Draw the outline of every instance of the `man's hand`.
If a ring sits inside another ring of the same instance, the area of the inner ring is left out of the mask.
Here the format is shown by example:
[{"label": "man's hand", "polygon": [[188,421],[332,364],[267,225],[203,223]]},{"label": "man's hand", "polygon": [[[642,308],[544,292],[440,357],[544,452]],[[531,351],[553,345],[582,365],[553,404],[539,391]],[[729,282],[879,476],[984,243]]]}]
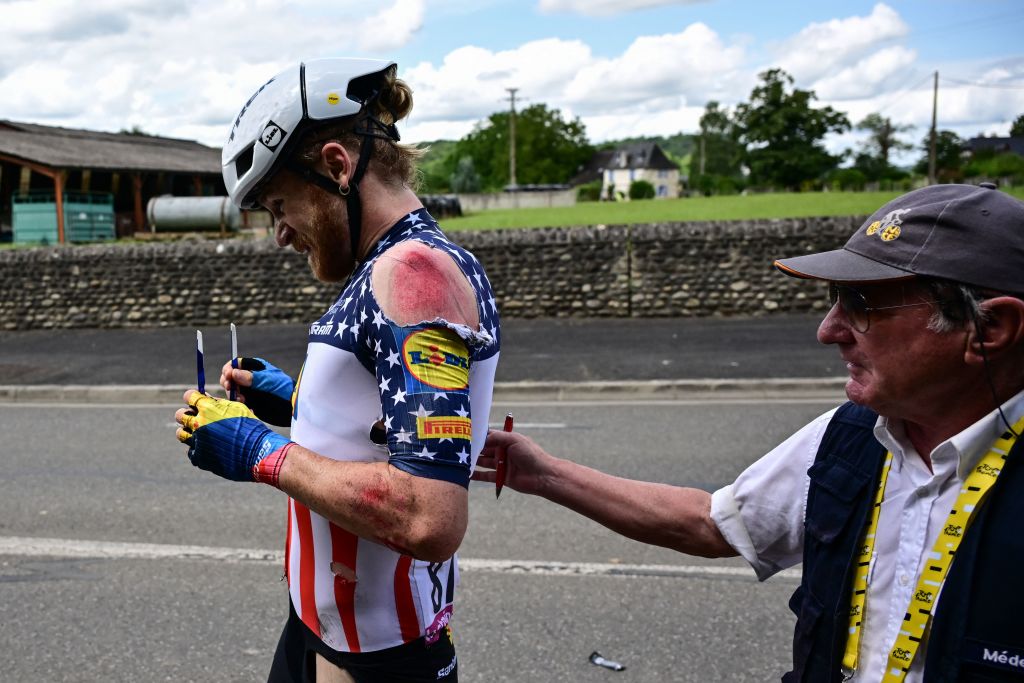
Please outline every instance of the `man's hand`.
[{"label": "man's hand", "polygon": [[239,390],[237,394],[239,401],[248,405],[259,419],[278,426],[287,427],[291,425],[292,405],[292,396],[295,384],[294,380],[280,369],[260,358],[239,357],[228,362],[222,367],[220,385],[229,393],[232,384]]},{"label": "man's hand", "polygon": [[215,398],[189,389],[183,398],[190,407],[179,409],[175,414],[175,420],[182,426],[176,433],[178,440],[189,446],[188,456],[193,465],[233,481],[260,481],[277,486],[279,473],[285,457],[294,443],[270,430],[244,404]]},{"label": "man's hand", "polygon": [[[519,433],[491,430],[488,434],[485,445],[477,460],[477,468],[470,478],[478,481],[495,482],[496,475],[495,469],[500,450],[504,452],[507,466],[505,485],[522,493],[540,495],[547,479],[551,474],[551,467],[556,459],[547,453],[531,439]],[[480,466],[491,469],[481,471]]]}]

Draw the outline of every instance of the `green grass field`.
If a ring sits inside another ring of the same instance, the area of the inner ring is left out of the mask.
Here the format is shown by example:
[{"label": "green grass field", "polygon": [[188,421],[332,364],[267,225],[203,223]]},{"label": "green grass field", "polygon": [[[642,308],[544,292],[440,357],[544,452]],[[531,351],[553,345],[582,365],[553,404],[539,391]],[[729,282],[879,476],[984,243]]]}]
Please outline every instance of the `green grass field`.
[{"label": "green grass field", "polygon": [[[682,221],[730,220],[823,216],[868,215],[901,192],[820,192],[816,193],[780,193],[689,198],[669,200],[650,200],[626,202],[584,202],[571,207],[487,211],[458,218],[448,218],[441,221],[443,228],[450,231],[504,228],[522,228],[606,224],[628,224]],[[1013,188],[1008,193],[1024,200],[1024,188]]]}]

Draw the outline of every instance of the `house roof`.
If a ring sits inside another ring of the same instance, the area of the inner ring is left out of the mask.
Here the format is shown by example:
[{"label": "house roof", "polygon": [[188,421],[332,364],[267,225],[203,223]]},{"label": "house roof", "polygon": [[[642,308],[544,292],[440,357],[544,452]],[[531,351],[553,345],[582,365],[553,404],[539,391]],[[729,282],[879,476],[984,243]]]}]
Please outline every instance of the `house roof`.
[{"label": "house roof", "polygon": [[570,180],[570,185],[574,186],[602,179],[605,170],[651,169],[656,170],[679,170],[678,165],[669,159],[657,143],[651,142],[640,142],[620,146],[614,149],[605,149],[596,151],[589,162]]},{"label": "house roof", "polygon": [[586,164],[582,166],[575,176],[570,179],[569,184],[575,186],[591,182],[602,180],[604,170],[608,167],[615,150],[597,150]]},{"label": "house roof", "polygon": [[964,148],[972,151],[987,150],[991,149],[1000,152],[1010,152],[1024,156],[1024,137],[978,137],[967,140],[964,144]]},{"label": "house roof", "polygon": [[146,135],[112,133],[48,126],[4,120],[0,120],[0,156],[33,162],[57,169],[99,169],[115,171],[140,171],[221,174],[221,151],[194,141]]},{"label": "house roof", "polygon": [[667,170],[678,170],[678,166],[667,157],[659,145],[653,142],[641,142],[621,146],[615,149],[606,168],[615,169],[644,169]]}]

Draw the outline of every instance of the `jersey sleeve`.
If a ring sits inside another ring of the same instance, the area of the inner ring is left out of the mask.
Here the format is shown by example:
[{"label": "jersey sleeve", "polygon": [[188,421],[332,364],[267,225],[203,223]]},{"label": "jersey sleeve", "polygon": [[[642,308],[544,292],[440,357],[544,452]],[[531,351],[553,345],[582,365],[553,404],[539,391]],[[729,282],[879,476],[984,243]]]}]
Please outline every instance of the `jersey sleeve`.
[{"label": "jersey sleeve", "polygon": [[380,396],[383,423],[390,464],[413,475],[448,481],[467,487],[471,473],[472,427],[469,386],[472,334],[460,326],[437,321],[404,327],[389,322],[379,325],[372,338],[374,363]]}]

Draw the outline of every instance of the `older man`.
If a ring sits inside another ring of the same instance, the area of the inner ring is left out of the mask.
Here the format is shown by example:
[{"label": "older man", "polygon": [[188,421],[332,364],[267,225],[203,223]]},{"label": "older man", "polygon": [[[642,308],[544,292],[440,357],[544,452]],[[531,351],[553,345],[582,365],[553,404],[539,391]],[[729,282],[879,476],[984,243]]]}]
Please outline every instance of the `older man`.
[{"label": "older man", "polygon": [[[1017,444],[1024,418],[1024,204],[991,186],[941,185],[910,192],[882,207],[838,250],[776,261],[783,273],[827,282],[832,306],[818,330],[819,342],[836,345],[848,368],[847,403],[818,417],[748,468],[732,484],[714,493],[616,478],[550,455],[521,434],[491,433],[479,464],[491,466],[504,451],[508,459],[507,482],[513,489],[542,496],[577,511],[630,538],[701,556],[743,556],[762,580],[787,567],[803,564],[803,580],[789,604],[797,615],[792,668],[784,681],[927,681],[1024,680],[1024,593],[1014,584],[1024,568],[1024,540],[1016,525],[1024,515],[1024,448]],[[474,478],[493,481],[493,471],[477,471]]]},{"label": "older man", "polygon": [[[225,183],[236,205],[265,207],[274,217],[277,243],[305,254],[317,279],[343,283],[339,297],[309,329],[304,367],[296,380],[259,358],[225,365],[221,380],[225,388],[237,385],[243,402],[221,400],[192,391],[184,396],[190,408],[177,411],[178,431],[193,465],[232,480],[264,482],[288,494],[286,566],[291,609],[270,673],[270,681],[456,681],[458,668],[449,624],[457,579],[456,551],[467,527],[469,474],[485,435],[499,345],[497,312],[486,276],[476,258],[447,239],[413,193],[417,149],[400,145],[396,123],[412,110],[412,90],[397,77],[394,63],[357,59],[330,59],[301,63],[273,77],[248,100],[235,121],[223,153]],[[269,429],[262,421],[292,428],[288,439]]]}]

